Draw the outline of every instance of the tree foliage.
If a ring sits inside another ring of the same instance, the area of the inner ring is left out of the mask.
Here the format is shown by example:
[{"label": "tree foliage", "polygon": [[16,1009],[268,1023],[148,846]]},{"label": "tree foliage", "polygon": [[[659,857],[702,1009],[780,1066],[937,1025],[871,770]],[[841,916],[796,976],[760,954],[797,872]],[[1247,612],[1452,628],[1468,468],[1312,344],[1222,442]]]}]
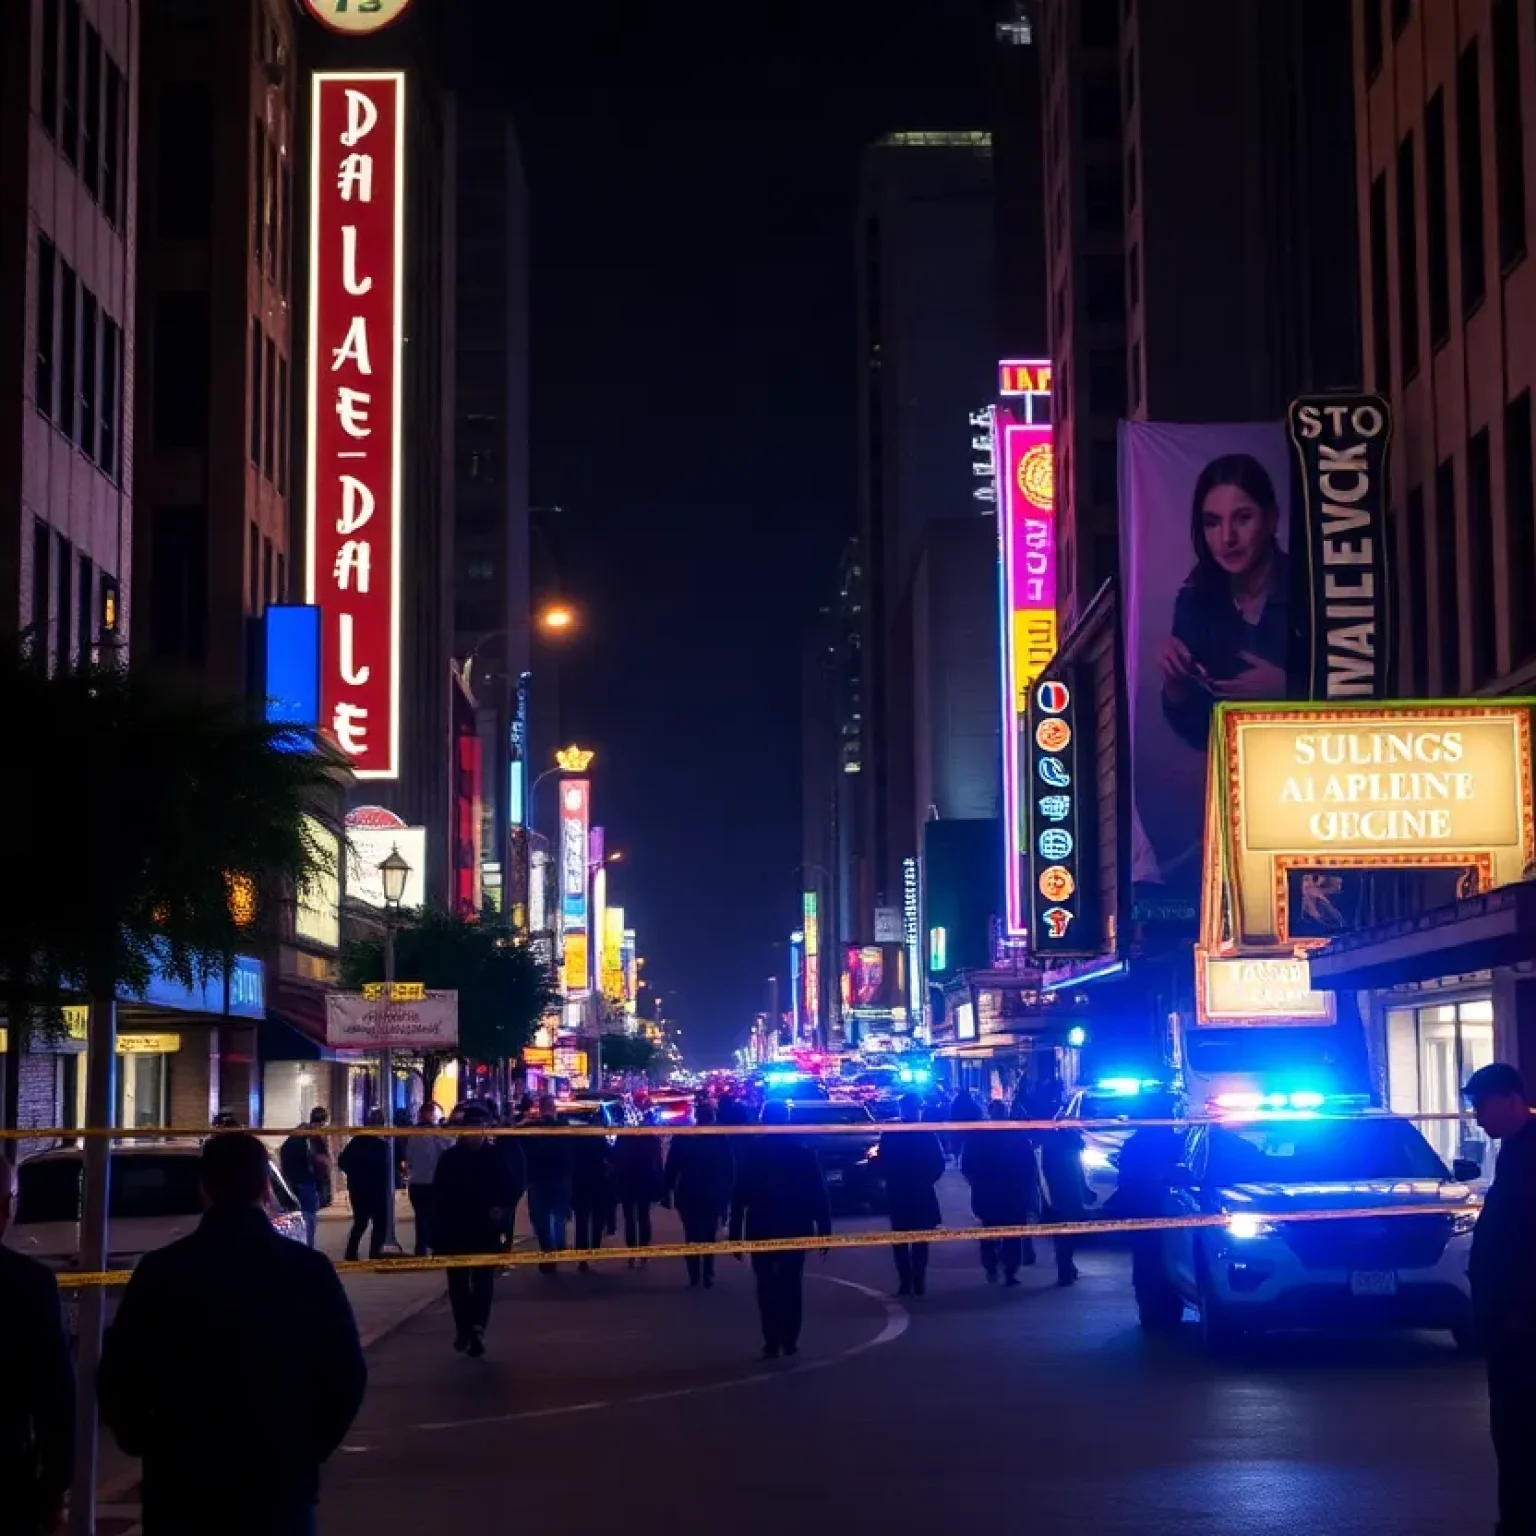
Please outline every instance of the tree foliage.
[{"label": "tree foliage", "polygon": [[0,885],[0,981],[13,1031],[21,1035],[70,996],[142,995],[156,971],[191,987],[223,972],[236,950],[248,949],[276,930],[283,895],[325,873],[328,857],[307,828],[306,815],[338,801],[337,766],[243,704],[208,704],[110,660],[48,675],[23,645],[13,645],[0,660],[0,713],[17,739],[10,770],[9,870]]},{"label": "tree foliage", "polygon": [[[401,981],[419,981],[429,990],[454,990],[459,996],[459,1054],[481,1064],[513,1058],[528,1044],[545,1012],[558,1000],[549,969],[535,958],[526,943],[501,924],[484,919],[474,920],[430,908],[402,915],[395,939],[395,975]],[[350,990],[383,979],[383,937],[379,935],[356,939],[345,946],[341,958],[341,980]]]},{"label": "tree foliage", "polygon": [[641,1036],[608,1032],[601,1037],[601,1062],[604,1072],[649,1072],[657,1055],[655,1044]]}]

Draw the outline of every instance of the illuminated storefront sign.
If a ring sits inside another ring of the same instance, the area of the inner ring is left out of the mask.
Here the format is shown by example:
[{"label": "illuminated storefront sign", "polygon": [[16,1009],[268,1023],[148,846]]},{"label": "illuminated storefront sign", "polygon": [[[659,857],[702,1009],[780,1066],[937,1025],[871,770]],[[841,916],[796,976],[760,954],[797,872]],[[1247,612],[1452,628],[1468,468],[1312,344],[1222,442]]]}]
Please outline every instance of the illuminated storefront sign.
[{"label": "illuminated storefront sign", "polygon": [[[1285,944],[1291,940],[1293,887],[1317,903],[1324,874],[1363,869],[1443,869],[1459,872],[1473,891],[1519,882],[1536,857],[1531,780],[1531,699],[1486,704],[1432,703],[1351,706],[1219,705],[1213,718],[1208,823],[1220,833],[1220,878],[1207,888],[1204,933],[1208,949],[1228,938],[1238,948]],[[1231,935],[1221,933],[1220,912],[1230,912]]]},{"label": "illuminated storefront sign", "polygon": [[316,72],[312,84],[306,581],[307,601],[322,611],[321,724],[335,739],[359,779],[397,779],[400,769],[400,659],[403,447],[402,402],[405,77],[403,73]]},{"label": "illuminated storefront sign", "polygon": [[1285,955],[1246,958],[1214,957],[1199,949],[1196,953],[1196,994],[1198,1022],[1203,1025],[1260,1024],[1331,1024],[1336,1020],[1335,994],[1313,990],[1307,960]]},{"label": "illuminated storefront sign", "polygon": [[803,1012],[803,970],[804,934],[802,930],[797,930],[790,935],[790,974],[791,1012],[793,1036],[798,1042],[801,1033]]},{"label": "illuminated storefront sign", "polygon": [[1020,861],[1028,856],[1028,804],[1026,731],[1031,689],[1057,650],[1056,524],[1054,494],[1055,463],[1048,394],[1021,387],[1026,383],[1049,385],[1049,362],[1021,362],[1001,364],[1005,383],[1011,379],[1019,407],[995,412],[996,465],[999,487],[1000,599],[1003,740],[1008,932],[1016,937],[1028,931],[1028,906],[1020,877]]},{"label": "illuminated storefront sign", "polygon": [[821,980],[820,976],[819,907],[817,892],[805,892],[803,896],[804,971],[804,1016],[809,1027],[814,1031],[820,1024]]},{"label": "illuminated storefront sign", "polygon": [[1049,678],[1041,680],[1033,690],[1029,714],[1027,836],[1027,854],[1020,863],[1028,889],[1030,949],[1046,965],[1058,958],[1096,952],[1097,936],[1084,921],[1083,861],[1081,844],[1079,774],[1082,761],[1072,691],[1064,681]]},{"label": "illuminated storefront sign", "polygon": [[632,1009],[636,998],[638,977],[637,936],[635,929],[627,928],[623,930],[622,943],[622,963],[624,975],[625,1001]]},{"label": "illuminated storefront sign", "polygon": [[585,993],[590,987],[589,955],[587,934],[589,923],[589,886],[590,780],[566,778],[561,780],[560,904],[565,945],[563,974],[567,993]]},{"label": "illuminated storefront sign", "polygon": [[600,977],[604,1000],[616,1006],[622,1005],[626,993],[623,945],[625,910],[619,906],[607,906],[604,910]]},{"label": "illuminated storefront sign", "polygon": [[903,859],[903,907],[902,911],[903,939],[906,950],[911,989],[910,1010],[915,1023],[920,1027],[927,1017],[923,994],[923,976],[920,934],[921,930],[921,861],[913,855]]},{"label": "illuminated storefront sign", "polygon": [[1052,385],[1052,363],[1048,360],[1000,361],[998,393],[1001,398],[1036,396],[1049,397]]},{"label": "illuminated storefront sign", "polygon": [[972,498],[990,509],[997,501],[994,414],[991,407],[970,412],[972,492]]},{"label": "illuminated storefront sign", "polygon": [[347,35],[362,35],[378,31],[398,20],[409,7],[411,0],[303,0],[305,8],[312,17],[330,30]]},{"label": "illuminated storefront sign", "polygon": [[584,932],[568,931],[565,937],[563,968],[564,989],[568,997],[584,994],[590,990],[588,935]]}]

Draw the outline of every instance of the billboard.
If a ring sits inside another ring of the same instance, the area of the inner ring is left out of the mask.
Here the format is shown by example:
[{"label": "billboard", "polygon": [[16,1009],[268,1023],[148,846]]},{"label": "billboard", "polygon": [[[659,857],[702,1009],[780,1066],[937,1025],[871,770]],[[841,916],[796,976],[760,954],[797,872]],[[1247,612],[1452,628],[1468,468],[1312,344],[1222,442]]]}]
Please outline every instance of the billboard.
[{"label": "billboard", "polygon": [[[1031,688],[1055,654],[1058,639],[1053,435],[1042,398],[1029,393],[1019,411],[999,410],[996,414],[1000,563],[1000,611],[1003,653],[1002,678],[1002,721],[1007,929],[1016,936],[1028,930],[1028,913],[1019,864],[1028,854],[1028,810],[1023,777],[1028,771],[1025,737]],[[1050,364],[1002,364],[1005,375],[1015,369],[1015,384],[1044,381],[1049,388]]]},{"label": "billboard", "polygon": [[637,936],[636,930],[632,928],[625,928],[622,937],[622,962],[624,974],[625,1000],[632,1007],[636,999],[638,975]]},{"label": "billboard", "polygon": [[1306,669],[1308,695],[1317,701],[1388,697],[1392,634],[1387,517],[1387,468],[1391,431],[1390,406],[1377,396],[1318,396],[1295,400],[1289,410],[1289,431],[1296,458],[1311,620],[1307,628]]},{"label": "billboard", "polygon": [[808,1026],[813,1031],[819,1029],[821,1022],[821,973],[820,928],[818,894],[813,891],[803,892],[804,971],[804,1016]]},{"label": "billboard", "polygon": [[899,943],[878,945],[846,946],[842,949],[841,994],[844,1016],[856,1019],[906,1021],[908,1005],[905,947]]},{"label": "billboard", "polygon": [[[1531,712],[1536,700],[1516,699],[1494,703],[1412,702],[1355,706],[1222,706],[1216,713],[1212,741],[1210,815],[1219,838],[1220,888],[1207,901],[1204,936],[1210,948],[1228,939],[1237,949],[1289,944],[1307,912],[1321,913],[1346,886],[1343,872],[1379,869],[1440,871],[1474,891],[1519,882],[1536,860],[1532,797]],[[1221,932],[1221,914],[1230,921],[1230,933]]]},{"label": "billboard", "polygon": [[357,807],[346,815],[345,895],[351,899],[380,910],[386,907],[380,864],[395,849],[410,867],[400,902],[401,909],[417,910],[425,904],[427,828],[409,826],[400,817],[382,806]]},{"label": "billboard", "polygon": [[1221,701],[1287,699],[1287,669],[1297,625],[1292,610],[1289,540],[1290,450],[1282,423],[1189,424],[1119,423],[1122,606],[1131,788],[1131,871],[1133,883],[1156,887],[1164,900],[1187,899],[1192,915],[1201,880],[1207,749],[1213,708]]},{"label": "billboard", "polygon": [[589,895],[590,780],[564,777],[560,781],[560,854],[559,877],[560,909],[565,947],[564,974],[566,993],[584,993],[591,987],[587,936],[590,922]]},{"label": "billboard", "polygon": [[310,879],[299,886],[295,904],[295,933],[298,938],[329,948],[340,946],[340,907],[342,868],[341,843],[336,833],[316,818],[306,814],[302,819],[306,835],[317,852],[319,860]]},{"label": "billboard", "polygon": [[403,278],[405,74],[397,72],[317,72],[312,76],[306,506],[306,601],[321,610],[321,724],[334,738],[359,779],[395,779],[400,774]]},{"label": "billboard", "polygon": [[623,952],[625,925],[625,909],[619,906],[607,906],[604,911],[600,968],[600,984],[605,1001],[616,1006],[622,1005],[626,996],[626,979]]}]

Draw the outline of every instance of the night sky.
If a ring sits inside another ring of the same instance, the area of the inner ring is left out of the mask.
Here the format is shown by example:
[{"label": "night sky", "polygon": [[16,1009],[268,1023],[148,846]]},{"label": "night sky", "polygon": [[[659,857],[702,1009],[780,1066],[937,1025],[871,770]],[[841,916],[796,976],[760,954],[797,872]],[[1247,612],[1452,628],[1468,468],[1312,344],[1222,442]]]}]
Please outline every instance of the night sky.
[{"label": "night sky", "polygon": [[593,812],[628,862],[613,872],[609,895],[632,912],[652,981],[680,1022],[694,1063],[723,1059],[762,1004],[770,971],[788,971],[784,941],[795,920],[800,839],[799,662],[803,629],[833,588],[838,550],[856,526],[855,200],[860,147],[893,128],[986,127],[990,18],[985,0],[818,0],[780,4],[508,4],[506,0],[446,0],[484,18],[473,58],[489,65],[521,138],[530,198],[534,504],[564,509],[553,530],[565,587],[590,620],[561,665],[563,732],[599,749]]}]

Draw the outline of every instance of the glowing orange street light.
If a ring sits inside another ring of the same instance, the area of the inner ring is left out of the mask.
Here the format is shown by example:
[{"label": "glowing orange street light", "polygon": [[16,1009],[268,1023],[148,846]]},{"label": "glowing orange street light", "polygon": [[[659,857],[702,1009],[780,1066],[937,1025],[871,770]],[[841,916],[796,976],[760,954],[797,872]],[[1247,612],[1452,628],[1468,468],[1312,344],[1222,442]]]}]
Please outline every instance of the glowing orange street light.
[{"label": "glowing orange street light", "polygon": [[537,617],[538,627],[548,633],[557,634],[569,632],[577,626],[577,612],[565,603],[554,603],[542,610]]}]

